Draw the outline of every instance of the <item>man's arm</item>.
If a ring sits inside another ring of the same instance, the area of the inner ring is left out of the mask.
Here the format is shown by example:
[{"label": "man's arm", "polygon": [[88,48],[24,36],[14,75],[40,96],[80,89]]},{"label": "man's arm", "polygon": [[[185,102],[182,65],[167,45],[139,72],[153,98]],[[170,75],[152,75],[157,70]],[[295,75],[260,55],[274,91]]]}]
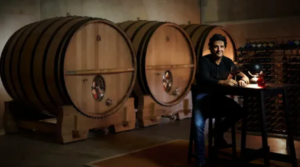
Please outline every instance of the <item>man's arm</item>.
[{"label": "man's arm", "polygon": [[[246,76],[248,75],[246,75],[242,72],[241,72],[236,75],[242,79],[239,80],[245,81],[248,85],[249,81],[249,78]],[[237,68],[237,66],[233,63],[235,62],[231,61],[231,67],[235,68],[236,70]]]},{"label": "man's arm", "polygon": [[247,77],[247,75],[246,75],[242,72],[240,72],[237,76],[241,77],[242,78]]}]

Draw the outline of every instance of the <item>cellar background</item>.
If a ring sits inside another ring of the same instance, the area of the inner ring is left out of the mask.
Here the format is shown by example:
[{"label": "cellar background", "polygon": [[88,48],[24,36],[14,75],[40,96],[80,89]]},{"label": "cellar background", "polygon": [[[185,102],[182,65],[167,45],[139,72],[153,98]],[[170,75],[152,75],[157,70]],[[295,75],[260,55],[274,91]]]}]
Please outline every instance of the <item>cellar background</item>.
[{"label": "cellar background", "polygon": [[[126,0],[126,2],[121,0],[28,0],[9,0],[11,1],[0,0],[0,53],[8,38],[19,28],[29,23],[43,19],[59,16],[74,15],[101,17],[116,22],[127,20],[136,20],[137,18],[149,20],[170,21],[180,24],[185,24],[189,22],[194,23],[217,25],[225,26],[232,35],[236,42],[237,48],[245,43],[247,39],[260,38],[287,37],[290,36],[295,37],[300,35],[299,26],[300,28],[300,13],[298,12],[300,8],[300,1],[295,0],[279,1],[274,1],[268,0],[264,1],[250,0],[246,1],[230,0],[226,1],[218,0],[201,1],[197,0]],[[2,83],[0,83],[0,130],[2,127],[3,101],[10,99],[3,87]]]},{"label": "cellar background", "polygon": [[[253,41],[274,38],[279,39],[287,37],[290,39],[300,39],[300,0],[288,0],[284,1],[280,0],[206,0],[0,0],[0,54],[9,37],[18,29],[27,24],[44,19],[59,16],[73,15],[101,17],[116,22],[139,19],[165,21],[170,21],[179,24],[195,23],[215,25],[222,25],[229,31],[236,42],[237,49],[248,41]],[[3,129],[2,120],[4,109],[3,102],[11,99],[5,91],[0,81],[0,167],[24,166],[28,167],[45,166],[53,166],[57,167],[72,166],[76,167],[98,159],[114,156],[176,139],[180,139],[189,140],[190,119],[179,121],[170,121],[167,119],[162,120],[171,123],[160,126],[156,126],[145,128],[139,128],[123,133],[105,135],[97,133],[91,133],[88,140],[63,145],[47,142],[52,136],[42,137],[38,134],[31,133],[19,135],[3,135]],[[272,138],[268,138],[271,151],[286,152],[286,143],[284,139]],[[261,137],[247,135],[247,147],[261,147]],[[295,141],[298,160],[300,157],[299,141]],[[248,130],[254,132],[258,131],[257,126],[251,126]],[[226,133],[225,137],[229,142],[231,138],[230,133]],[[237,133],[237,146],[240,146],[240,137]],[[299,122],[299,113],[293,121]],[[294,123],[294,129],[300,127]],[[250,103],[254,104],[256,101],[252,99]],[[255,113],[250,116],[255,118]],[[277,97],[277,101],[280,101],[280,97]],[[251,124],[256,124],[253,120]],[[269,104],[274,103],[269,101]]]}]

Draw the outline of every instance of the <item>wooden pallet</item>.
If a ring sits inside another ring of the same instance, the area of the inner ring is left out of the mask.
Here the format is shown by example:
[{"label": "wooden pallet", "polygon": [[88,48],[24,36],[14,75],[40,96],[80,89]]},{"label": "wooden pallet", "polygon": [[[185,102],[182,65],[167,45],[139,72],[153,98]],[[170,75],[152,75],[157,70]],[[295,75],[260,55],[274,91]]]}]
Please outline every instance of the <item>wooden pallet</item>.
[{"label": "wooden pallet", "polygon": [[179,103],[178,104],[171,107],[165,107],[158,104],[149,96],[144,96],[138,97],[137,120],[139,124],[141,127],[145,127],[153,125],[157,125],[160,124],[161,117],[168,117],[174,120],[181,120],[187,118],[191,118],[192,114],[192,100],[191,93],[190,91],[184,100],[183,100]]},{"label": "wooden pallet", "polygon": [[42,132],[49,133],[53,133],[59,143],[67,143],[87,139],[89,130],[92,129],[106,128],[112,125],[114,126],[115,132],[120,132],[134,129],[136,121],[136,113],[134,107],[134,98],[129,98],[123,107],[118,111],[114,114],[104,119],[89,118],[81,114],[72,106],[65,106],[58,108],[58,114],[57,118],[39,120],[35,121],[29,120],[23,120],[22,118],[13,116],[12,113],[25,112],[24,107],[19,103],[15,101],[9,101],[5,102],[4,121],[4,129],[6,134],[17,133],[20,128],[30,129]]}]

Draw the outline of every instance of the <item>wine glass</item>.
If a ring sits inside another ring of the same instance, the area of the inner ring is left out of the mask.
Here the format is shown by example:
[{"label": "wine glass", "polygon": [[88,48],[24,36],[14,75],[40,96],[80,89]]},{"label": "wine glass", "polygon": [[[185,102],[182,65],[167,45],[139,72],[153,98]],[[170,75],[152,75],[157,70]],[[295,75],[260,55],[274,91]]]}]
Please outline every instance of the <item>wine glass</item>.
[{"label": "wine glass", "polygon": [[230,72],[231,76],[232,74],[232,79],[236,80],[236,75],[240,73],[242,71],[236,66],[232,66]]}]

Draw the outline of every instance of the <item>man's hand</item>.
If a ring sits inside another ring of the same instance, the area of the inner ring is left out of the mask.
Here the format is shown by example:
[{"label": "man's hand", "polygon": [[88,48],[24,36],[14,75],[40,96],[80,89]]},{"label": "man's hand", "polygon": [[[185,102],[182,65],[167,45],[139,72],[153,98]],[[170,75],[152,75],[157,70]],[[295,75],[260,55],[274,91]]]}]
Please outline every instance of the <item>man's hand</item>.
[{"label": "man's hand", "polygon": [[249,84],[250,83],[249,79],[246,75],[242,77],[241,80],[245,81],[246,84]]},{"label": "man's hand", "polygon": [[247,78],[247,74],[246,76],[243,72],[240,72],[237,76],[241,77],[241,80],[244,80],[246,84],[249,84],[250,82],[248,76]]},{"label": "man's hand", "polygon": [[244,80],[240,80],[239,79],[238,84],[240,87],[244,87],[248,85],[247,84]]},{"label": "man's hand", "polygon": [[226,80],[220,80],[219,83],[220,85],[227,86],[235,86],[239,84],[234,80],[232,79],[228,79]]}]

